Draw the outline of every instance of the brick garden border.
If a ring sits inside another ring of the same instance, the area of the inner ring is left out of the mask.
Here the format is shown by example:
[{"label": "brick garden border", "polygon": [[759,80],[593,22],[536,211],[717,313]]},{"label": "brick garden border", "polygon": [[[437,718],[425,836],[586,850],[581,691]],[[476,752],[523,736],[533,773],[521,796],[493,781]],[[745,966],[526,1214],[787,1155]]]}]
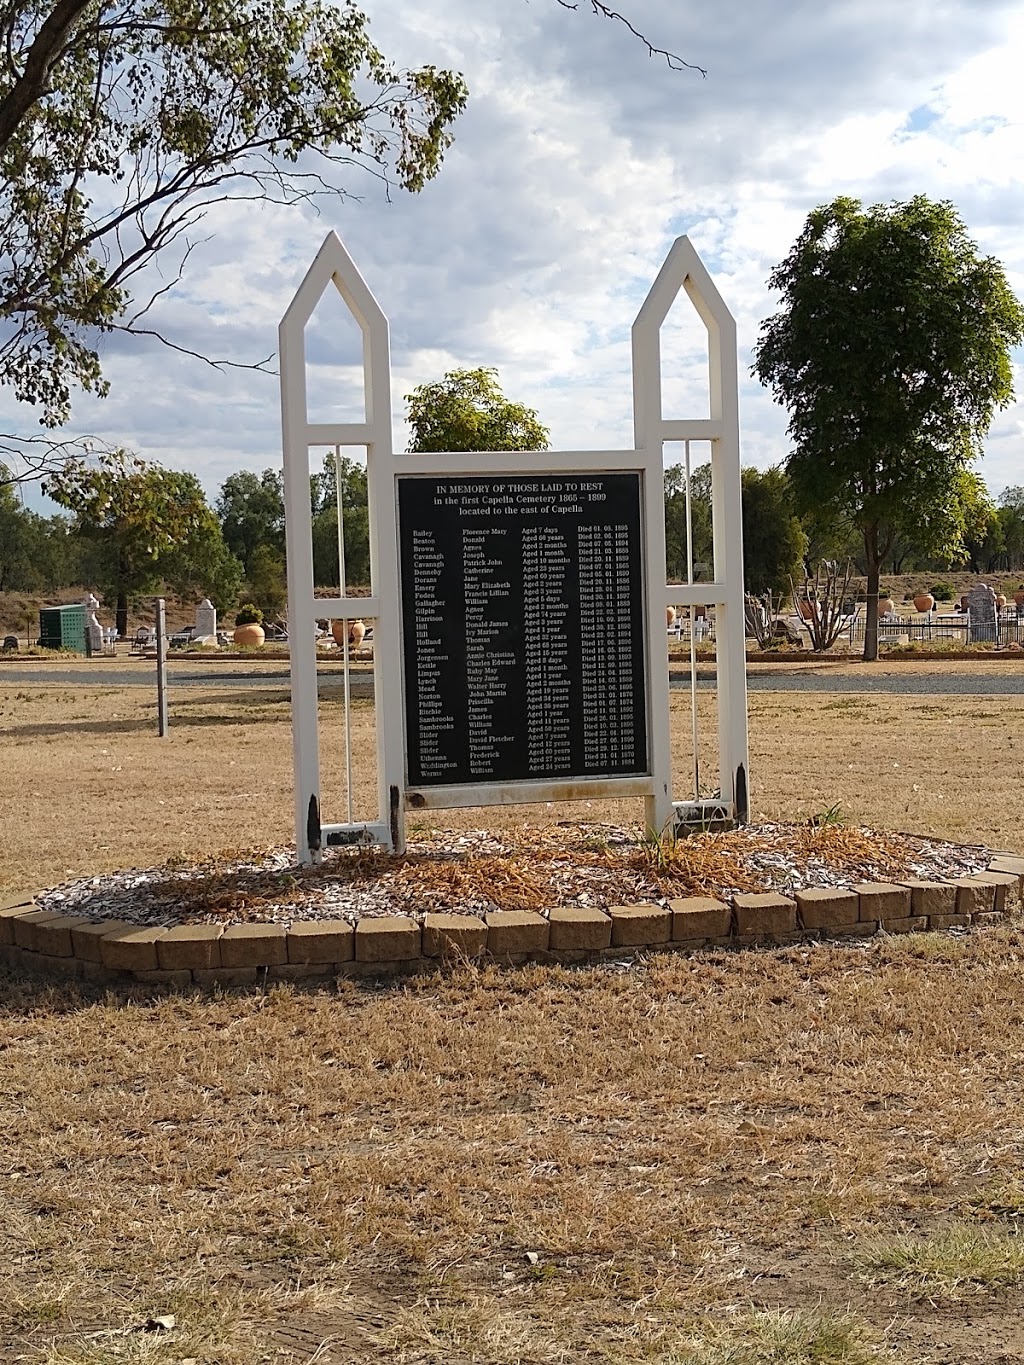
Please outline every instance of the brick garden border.
[{"label": "brick garden border", "polygon": [[16,973],[108,984],[146,984],[178,989],[253,986],[276,980],[311,980],[341,976],[385,976],[436,967],[443,960],[488,960],[501,963],[574,963],[644,951],[691,951],[708,947],[750,948],[918,931],[989,925],[1021,913],[1024,902],[1024,857],[999,854],[986,871],[945,882],[910,879],[900,883],[863,883],[852,889],[822,888],[797,891],[792,898],[774,893],[737,894],[728,901],[700,896],[671,900],[667,909],[649,902],[601,909],[556,906],[546,912],[506,911],[483,915],[427,913],[422,924],[408,916],[363,918],[354,925],[346,921],[300,921],[288,927],[267,923],[230,925],[190,924],[167,928],[142,927],[122,921],[78,917],[37,909],[33,892],[0,897],[0,963]]}]

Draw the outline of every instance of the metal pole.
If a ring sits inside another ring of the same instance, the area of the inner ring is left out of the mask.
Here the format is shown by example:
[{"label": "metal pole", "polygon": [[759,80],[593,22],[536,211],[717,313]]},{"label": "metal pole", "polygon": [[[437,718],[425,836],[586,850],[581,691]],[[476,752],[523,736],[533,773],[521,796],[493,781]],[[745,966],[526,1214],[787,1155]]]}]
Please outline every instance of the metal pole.
[{"label": "metal pole", "polygon": [[[690,619],[691,708],[691,724],[692,736],[694,800],[700,802],[699,770],[699,733],[697,709],[697,666],[695,637],[696,605],[690,604]],[[685,487],[687,566],[687,583],[693,585],[693,554],[690,441],[684,441],[685,462]]]},{"label": "metal pole", "polygon": [[157,689],[158,737],[167,737],[169,725],[168,716],[167,693],[166,629],[165,618],[165,599],[159,598],[154,600],[155,614],[155,630],[157,661]]},{"label": "metal pole", "polygon": [[[343,640],[343,681],[345,728],[345,753],[347,816],[348,824],[353,822],[351,719],[349,636],[350,624],[346,618],[344,625]],[[345,541],[343,519],[343,504],[341,454],[341,446],[335,446],[335,458],[339,567],[339,595],[344,601],[347,591],[345,560]]]}]

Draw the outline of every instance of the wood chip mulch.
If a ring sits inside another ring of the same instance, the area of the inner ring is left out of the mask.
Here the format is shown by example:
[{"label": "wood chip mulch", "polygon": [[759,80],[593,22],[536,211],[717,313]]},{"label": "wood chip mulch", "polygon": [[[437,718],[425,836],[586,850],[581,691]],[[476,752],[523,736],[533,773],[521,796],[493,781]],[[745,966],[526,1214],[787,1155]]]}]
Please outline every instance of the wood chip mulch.
[{"label": "wood chip mulch", "polygon": [[400,914],[418,917],[437,911],[480,914],[498,909],[544,909],[558,904],[595,907],[642,902],[661,903],[687,895],[725,896],[743,891],[792,891],[811,886],[849,887],[864,881],[892,881],[906,878],[949,879],[986,869],[989,850],[909,835],[880,832],[843,824],[761,824],[726,833],[700,833],[676,840],[648,840],[635,828],[567,823],[498,834],[482,830],[459,834],[437,832],[412,839],[403,857],[368,849],[330,850],[316,867],[296,867],[293,849],[269,848],[229,852],[193,865],[171,863],[159,868],[111,873],[67,883],[37,897],[41,908],[160,926],[194,923],[290,922]]}]

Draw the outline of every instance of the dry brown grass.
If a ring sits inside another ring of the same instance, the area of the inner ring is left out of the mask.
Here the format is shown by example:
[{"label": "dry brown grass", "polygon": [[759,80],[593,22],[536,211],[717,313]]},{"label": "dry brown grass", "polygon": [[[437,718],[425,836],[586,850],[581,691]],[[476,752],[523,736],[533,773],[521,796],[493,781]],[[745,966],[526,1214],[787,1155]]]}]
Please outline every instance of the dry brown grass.
[{"label": "dry brown grass", "polygon": [[[1019,1177],[1024,935],[1009,929],[965,939],[881,940],[859,950],[823,945],[782,952],[655,959],[631,969],[476,971],[371,989],[146,1001],[7,983],[0,1034],[4,1196],[0,1216],[0,1359],[34,1361],[307,1362],[368,1360],[519,1362],[859,1361],[886,1334],[908,1360],[1019,1360],[1020,1259],[986,1193]],[[753,1351],[751,1314],[782,1311],[795,1344],[775,1356]],[[167,1339],[127,1330],[170,1311],[181,1324]],[[860,1354],[831,1354],[839,1314]],[[971,1318],[958,1323],[942,1306],[969,1294]],[[929,1354],[938,1342],[956,1343],[953,1357]],[[950,1222],[982,1233],[949,1236]]]},{"label": "dry brown grass", "polygon": [[[44,1365],[330,1365],[367,1360],[496,1365],[863,1365],[870,1360],[1022,1362],[1020,1267],[1014,1259],[1024,1165],[1022,1052],[1024,934],[1014,928],[959,938],[938,935],[761,953],[654,959],[628,968],[474,970],[397,985],[154,1000],[0,981],[0,1359]],[[290,754],[284,694],[199,688],[175,696],[172,738],[155,739],[150,698],[131,690],[1,686],[3,882],[17,886],[229,847],[285,842],[290,834]],[[753,769],[759,810],[791,819],[835,804],[869,823],[1021,847],[1020,699],[823,697],[775,693],[752,696]],[[166,1335],[133,1330],[169,1311],[180,1325]],[[593,805],[587,819],[621,819],[624,808]],[[447,826],[483,824],[472,812],[444,819]],[[684,773],[686,714],[680,711],[677,741]],[[325,708],[337,760],[337,707]],[[534,822],[566,817],[555,809],[528,812]],[[514,825],[527,811],[490,813]]]},{"label": "dry brown grass", "polygon": [[[0,826],[5,831],[0,866],[0,889],[53,884],[69,877],[288,842],[293,838],[290,714],[286,689],[173,686],[171,735],[156,738],[154,698],[147,689],[97,686],[83,665],[81,686],[46,684],[46,665],[38,665],[39,684],[6,687],[0,671]],[[838,804],[851,823],[1024,849],[1024,794],[1019,779],[1024,730],[1024,697],[878,696],[757,692],[750,699],[752,798],[758,817],[800,821]],[[640,802],[593,802],[549,807],[517,807],[410,817],[409,829],[544,826],[561,820],[630,821],[642,817]],[[340,817],[344,798],[340,702],[322,703],[325,818]],[[356,812],[374,816],[373,705],[355,703]],[[673,743],[681,796],[691,779],[688,696],[673,693]],[[703,791],[707,791],[716,741],[713,693],[700,692]],[[978,664],[975,670],[1010,667]]]}]

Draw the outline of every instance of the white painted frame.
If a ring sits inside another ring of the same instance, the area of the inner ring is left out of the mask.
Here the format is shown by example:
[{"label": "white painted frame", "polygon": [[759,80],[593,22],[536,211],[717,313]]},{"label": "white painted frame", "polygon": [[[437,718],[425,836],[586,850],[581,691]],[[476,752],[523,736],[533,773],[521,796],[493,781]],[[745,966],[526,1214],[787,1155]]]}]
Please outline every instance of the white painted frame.
[{"label": "white painted frame", "polygon": [[[718,614],[719,661],[720,799],[706,803],[741,821],[747,818],[747,742],[735,325],[687,238],[677,239],[633,327],[635,449],[627,451],[396,454],[393,448],[389,329],[387,319],[336,234],[329,232],[279,327],[297,853],[302,864],[317,860],[325,842],[379,844],[403,852],[405,809],[594,798],[644,796],[647,827],[659,834],[696,803],[673,803],[664,610],[669,603],[715,603]],[[397,509],[397,476],[553,475],[575,471],[641,474],[647,716],[649,771],[645,775],[409,788],[406,780],[404,687]],[[315,618],[347,620],[373,616],[378,775],[378,818],[372,822],[332,824],[321,821]],[[371,584],[370,598],[314,598],[309,468],[310,447],[363,446],[367,457]],[[716,581],[698,586],[665,584],[663,443],[684,439],[711,440]],[[305,328],[324,292],[333,283],[362,331],[366,421],[359,423],[311,423],[307,416]],[[681,287],[685,289],[709,331],[712,419],[669,422],[661,416],[660,327]]]},{"label": "white painted frame", "polygon": [[[667,585],[659,611],[670,605],[716,606],[717,684],[719,749],[719,799],[674,803],[679,815],[700,818],[701,808],[724,807],[726,816],[743,824],[749,819],[749,767],[747,717],[741,483],[736,324],[688,237],[676,239],[632,327],[632,346],[635,442],[638,448],[656,448],[661,458],[665,442],[710,441],[711,451],[714,581]],[[681,290],[685,292],[708,332],[710,415],[707,419],[666,419],[662,407],[661,329]]]}]

